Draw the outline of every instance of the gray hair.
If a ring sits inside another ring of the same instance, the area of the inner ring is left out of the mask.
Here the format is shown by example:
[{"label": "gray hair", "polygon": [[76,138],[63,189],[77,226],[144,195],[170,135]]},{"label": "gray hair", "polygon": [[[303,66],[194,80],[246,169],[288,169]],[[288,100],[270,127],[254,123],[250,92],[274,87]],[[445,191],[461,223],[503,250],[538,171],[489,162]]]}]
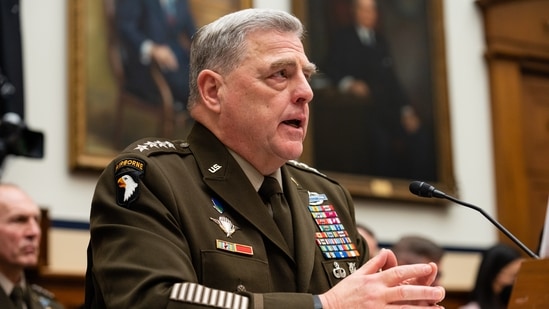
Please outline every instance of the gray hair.
[{"label": "gray hair", "polygon": [[192,40],[190,66],[190,83],[189,110],[199,100],[199,94],[197,82],[198,74],[205,69],[210,69],[222,74],[226,74],[236,68],[241,62],[246,50],[246,38],[248,34],[258,31],[276,31],[286,33],[294,33],[302,40],[304,36],[304,28],[300,20],[287,12],[271,9],[259,9],[255,8],[238,11],[224,16],[211,23],[204,26],[197,31]]}]

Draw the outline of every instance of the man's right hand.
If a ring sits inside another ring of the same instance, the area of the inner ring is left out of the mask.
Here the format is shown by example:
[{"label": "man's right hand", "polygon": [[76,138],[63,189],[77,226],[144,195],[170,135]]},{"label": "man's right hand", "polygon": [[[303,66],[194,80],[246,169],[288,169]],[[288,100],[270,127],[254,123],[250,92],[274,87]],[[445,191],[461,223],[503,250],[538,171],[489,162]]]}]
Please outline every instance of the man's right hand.
[{"label": "man's right hand", "polygon": [[[379,254],[371,259],[354,273],[320,296],[324,309],[371,308],[397,308],[404,304],[421,308],[442,308],[436,304],[444,298],[445,292],[444,288],[430,286],[435,279],[437,272],[437,267],[435,263],[404,265],[398,266],[396,258],[393,252],[383,248]],[[433,304],[423,306],[417,304]]]}]

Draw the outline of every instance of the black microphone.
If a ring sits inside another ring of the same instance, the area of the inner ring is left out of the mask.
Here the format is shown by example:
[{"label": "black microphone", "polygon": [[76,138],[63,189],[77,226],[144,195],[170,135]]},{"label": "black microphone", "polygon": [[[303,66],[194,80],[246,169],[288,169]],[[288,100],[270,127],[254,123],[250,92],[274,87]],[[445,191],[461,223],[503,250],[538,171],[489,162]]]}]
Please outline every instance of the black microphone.
[{"label": "black microphone", "polygon": [[521,242],[503,226],[497,221],[490,216],[481,208],[477,206],[464,202],[441,191],[436,189],[435,187],[425,182],[419,181],[414,181],[410,183],[409,188],[410,192],[418,196],[422,197],[433,198],[431,197],[447,199],[454,202],[464,206],[475,210],[479,212],[493,224],[510,239],[531,257],[536,259],[540,258]]}]

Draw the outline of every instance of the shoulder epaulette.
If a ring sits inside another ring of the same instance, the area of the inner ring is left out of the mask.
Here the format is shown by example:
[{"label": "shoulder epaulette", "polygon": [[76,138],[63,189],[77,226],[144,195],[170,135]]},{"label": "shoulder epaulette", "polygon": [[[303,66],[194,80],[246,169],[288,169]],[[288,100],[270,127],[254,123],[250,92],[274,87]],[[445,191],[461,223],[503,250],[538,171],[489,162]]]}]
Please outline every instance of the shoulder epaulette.
[{"label": "shoulder epaulette", "polygon": [[149,156],[154,154],[163,153],[190,153],[189,146],[188,142],[181,140],[171,140],[159,138],[146,138],[135,142],[126,148],[124,152],[136,153],[140,153]]},{"label": "shoulder epaulette", "polygon": [[307,171],[315,173],[324,177],[328,177],[327,176],[316,169],[311,167],[304,163],[294,160],[288,160],[287,163],[297,168]]},{"label": "shoulder epaulette", "polygon": [[49,299],[55,299],[55,295],[53,293],[46,289],[42,287],[35,284],[31,284],[30,288],[31,288],[33,292]]}]

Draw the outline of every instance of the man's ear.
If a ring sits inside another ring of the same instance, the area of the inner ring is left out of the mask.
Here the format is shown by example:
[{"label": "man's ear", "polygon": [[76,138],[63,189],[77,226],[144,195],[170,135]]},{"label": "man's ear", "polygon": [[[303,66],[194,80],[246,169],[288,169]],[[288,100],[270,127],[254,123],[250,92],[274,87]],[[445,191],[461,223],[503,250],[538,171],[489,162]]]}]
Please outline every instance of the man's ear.
[{"label": "man's ear", "polygon": [[211,70],[204,70],[199,73],[197,80],[198,89],[203,101],[204,105],[209,109],[215,111],[220,111],[219,93],[222,82],[221,76],[217,73]]}]

